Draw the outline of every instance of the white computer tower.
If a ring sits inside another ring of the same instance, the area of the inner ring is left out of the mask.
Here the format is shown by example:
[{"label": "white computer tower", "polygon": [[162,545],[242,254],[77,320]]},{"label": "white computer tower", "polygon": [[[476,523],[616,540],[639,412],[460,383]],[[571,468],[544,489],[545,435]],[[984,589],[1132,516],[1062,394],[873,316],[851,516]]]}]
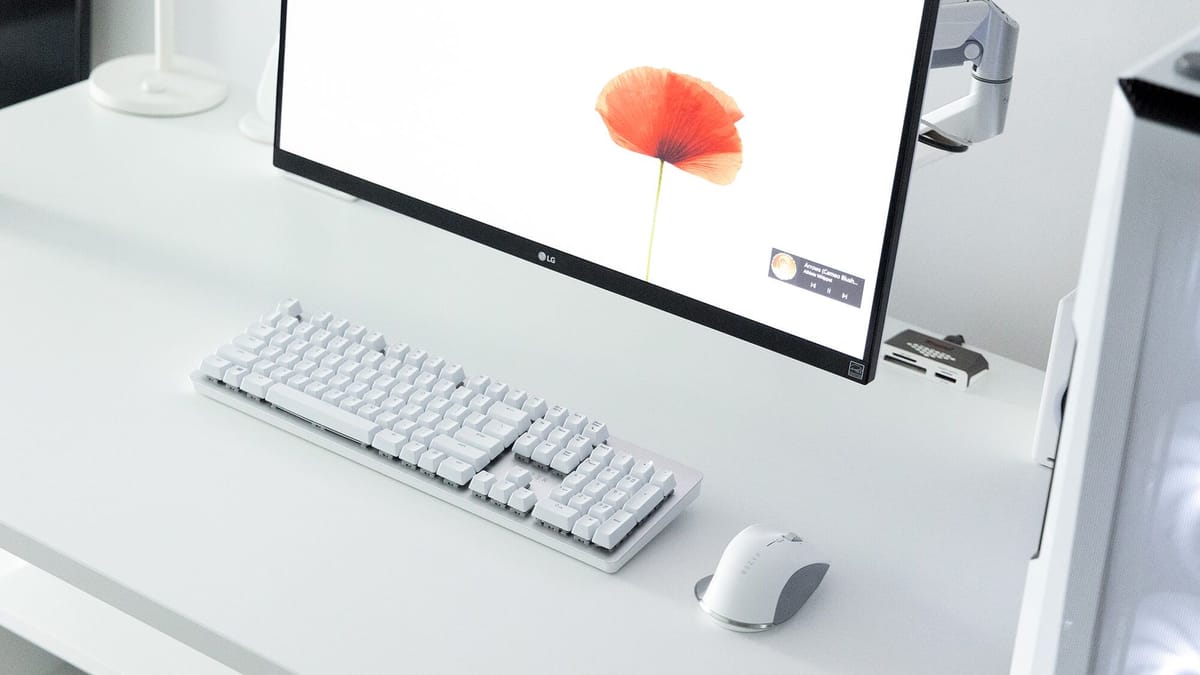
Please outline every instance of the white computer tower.
[{"label": "white computer tower", "polygon": [[1012,669],[1012,673],[1200,673],[1200,80],[1193,77],[1186,54],[1200,50],[1200,32],[1170,47],[1120,80],[1113,98],[1109,126],[1072,318],[1076,345],[1055,358],[1073,358],[1041,548],[1030,565]]}]

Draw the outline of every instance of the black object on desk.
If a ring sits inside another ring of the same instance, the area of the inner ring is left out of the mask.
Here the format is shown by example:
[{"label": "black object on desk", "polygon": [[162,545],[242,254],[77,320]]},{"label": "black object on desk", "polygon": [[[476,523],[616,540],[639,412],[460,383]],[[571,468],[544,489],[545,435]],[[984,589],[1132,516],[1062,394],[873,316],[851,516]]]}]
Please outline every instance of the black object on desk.
[{"label": "black object on desk", "polygon": [[0,108],[16,103],[85,79],[90,71],[91,0],[0,0]]}]

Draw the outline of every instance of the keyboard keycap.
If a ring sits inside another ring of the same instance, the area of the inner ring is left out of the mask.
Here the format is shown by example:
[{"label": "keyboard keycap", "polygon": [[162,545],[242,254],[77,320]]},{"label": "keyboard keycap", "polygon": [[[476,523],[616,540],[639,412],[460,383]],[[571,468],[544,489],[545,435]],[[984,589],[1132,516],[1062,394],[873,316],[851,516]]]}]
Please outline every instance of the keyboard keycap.
[{"label": "keyboard keycap", "polygon": [[460,429],[453,434],[454,439],[487,453],[490,459],[494,459],[500,455],[504,448],[503,442],[499,439],[487,435],[478,431],[464,427]]},{"label": "keyboard keycap", "polygon": [[521,432],[513,426],[494,420],[488,420],[480,430],[480,433],[500,439],[505,447],[509,446],[514,442]]},{"label": "keyboard keycap", "polygon": [[276,383],[268,377],[260,374],[250,373],[243,378],[240,385],[244,392],[260,398],[265,398],[268,389]]},{"label": "keyboard keycap", "polygon": [[597,421],[592,421],[580,433],[591,441],[593,445],[598,445],[606,442],[609,437],[608,427],[605,423]]},{"label": "keyboard keycap", "polygon": [[226,360],[245,369],[250,369],[259,359],[258,355],[236,346],[231,345],[224,345],[218,349],[217,356],[221,357]]},{"label": "keyboard keycap", "polygon": [[361,343],[361,342],[367,331],[361,324],[350,324],[342,335],[347,339],[354,343]]},{"label": "keyboard keycap", "polygon": [[569,489],[574,493],[578,493],[585,486],[591,481],[591,477],[577,471],[576,470],[563,479],[561,485]]},{"label": "keyboard keycap", "polygon": [[580,434],[585,428],[589,422],[588,417],[576,413],[572,413],[567,416],[565,421],[560,424],[572,432],[572,434]]},{"label": "keyboard keycap", "polygon": [[422,372],[430,373],[436,377],[440,376],[441,372],[446,365],[446,361],[443,358],[431,355],[422,363],[421,368]]},{"label": "keyboard keycap", "polygon": [[550,468],[565,474],[571,473],[579,464],[582,460],[582,455],[579,453],[570,449],[560,451],[556,454],[550,464]]},{"label": "keyboard keycap", "polygon": [[309,322],[303,320],[292,333],[302,340],[308,341],[318,329],[318,328]]},{"label": "keyboard keycap", "polygon": [[539,500],[533,510],[533,516],[538,519],[562,530],[570,531],[576,521],[581,515],[579,511],[564,504],[556,502],[550,499]]},{"label": "keyboard keycap", "polygon": [[529,428],[528,432],[536,437],[540,440],[545,440],[549,434],[554,428],[554,425],[545,419],[538,419],[533,422]]},{"label": "keyboard keycap", "polygon": [[521,407],[522,409],[530,414],[531,418],[536,419],[544,417],[548,409],[548,405],[544,399],[538,396],[529,396]]},{"label": "keyboard keycap", "polygon": [[401,448],[399,455],[399,459],[413,466],[417,466],[420,459],[427,449],[423,444],[415,441],[410,441]]},{"label": "keyboard keycap", "polygon": [[382,352],[386,347],[386,341],[382,333],[375,331],[370,331],[363,336],[362,344],[370,349]]},{"label": "keyboard keycap", "polygon": [[660,470],[652,476],[650,483],[663,489],[664,493],[669,494],[676,486],[676,480],[672,471],[668,470]]},{"label": "keyboard keycap", "polygon": [[338,407],[343,410],[353,413],[358,413],[356,412],[366,404],[363,401],[355,396],[349,395],[342,400]]},{"label": "keyboard keycap", "polygon": [[636,477],[631,475],[627,475],[622,477],[615,486],[615,488],[633,496],[643,485],[643,481]]},{"label": "keyboard keycap", "polygon": [[621,452],[615,455],[609,466],[617,471],[622,475],[626,474],[633,467],[635,460],[631,454]]},{"label": "keyboard keycap", "polygon": [[599,472],[594,479],[594,480],[603,484],[610,488],[614,487],[622,476],[622,473],[611,467],[607,467]]},{"label": "keyboard keycap", "polygon": [[405,437],[389,429],[384,429],[375,434],[371,446],[392,457],[398,457],[401,449],[408,441]]},{"label": "keyboard keycap", "polygon": [[600,525],[592,539],[592,542],[603,548],[611,550],[625,538],[637,523],[632,514],[622,510],[618,511]]},{"label": "keyboard keycap", "polygon": [[566,442],[566,449],[579,455],[580,461],[589,455],[593,448],[591,441],[587,437],[577,434]]},{"label": "keyboard keycap", "polygon": [[241,381],[249,372],[245,367],[234,365],[225,371],[222,381],[232,387],[236,388],[240,387]]},{"label": "keyboard keycap", "polygon": [[488,494],[489,498],[506,505],[509,499],[517,489],[517,486],[506,480],[499,480],[491,489]]},{"label": "keyboard keycap", "polygon": [[567,488],[560,486],[553,489],[544,499],[548,499],[555,502],[566,505],[574,493]]},{"label": "keyboard keycap", "polygon": [[476,473],[471,466],[455,457],[449,457],[442,461],[437,471],[437,475],[442,478],[447,480],[460,487],[466,485]]},{"label": "keyboard keycap", "polygon": [[532,473],[526,469],[517,467],[510,470],[506,476],[506,480],[521,488],[528,487],[532,480]]},{"label": "keyboard keycap", "polygon": [[472,479],[469,488],[472,492],[486,497],[491,489],[498,481],[496,476],[487,471],[479,471]]},{"label": "keyboard keycap", "polygon": [[464,388],[470,391],[475,395],[482,394],[491,383],[491,377],[484,375],[477,375],[467,379],[464,384]]},{"label": "keyboard keycap", "polygon": [[644,460],[636,463],[629,473],[629,475],[637,478],[644,483],[649,482],[653,476],[655,471],[654,461],[650,460]]},{"label": "keyboard keycap", "polygon": [[205,358],[202,362],[200,368],[200,372],[207,376],[218,380],[222,378],[226,370],[233,365],[231,361],[216,355],[212,355]]},{"label": "keyboard keycap", "polygon": [[431,449],[422,454],[418,462],[418,468],[433,474],[436,474],[439,467],[447,457],[444,453]]},{"label": "keyboard keycap", "polygon": [[457,385],[462,383],[465,377],[465,373],[461,365],[451,363],[445,365],[439,374],[439,378],[447,380]]},{"label": "keyboard keycap", "polygon": [[359,417],[336,406],[284,385],[278,384],[269,388],[266,399],[269,403],[365,445],[370,444],[374,435],[380,428],[377,424]]},{"label": "keyboard keycap", "polygon": [[482,470],[491,460],[487,453],[447,436],[440,435],[434,437],[429,445],[430,449],[440,451],[467,464],[472,468],[473,472]]},{"label": "keyboard keycap", "polygon": [[586,476],[590,480],[594,479],[597,474],[605,467],[594,459],[590,458],[585,460],[577,467],[576,472]]},{"label": "keyboard keycap", "polygon": [[569,413],[569,412],[564,406],[558,405],[551,405],[543,416],[549,421],[556,426],[560,426],[566,419]]},{"label": "keyboard keycap", "polygon": [[428,446],[438,434],[431,428],[423,426],[419,426],[410,435],[411,440],[416,441]]},{"label": "keyboard keycap", "polygon": [[547,442],[554,444],[557,448],[561,449],[565,448],[566,444],[574,434],[564,427],[559,426],[550,431],[547,437]]},{"label": "keyboard keycap", "polygon": [[597,501],[592,498],[582,494],[576,494],[568,500],[567,505],[577,510],[581,513],[587,513],[596,502]]},{"label": "keyboard keycap", "polygon": [[596,518],[602,523],[618,511],[615,508],[602,502],[599,502],[592,505],[588,510],[588,514]]},{"label": "keyboard keycap", "polygon": [[525,488],[518,488],[509,499],[508,506],[520,513],[526,514],[534,508],[538,500],[535,494],[531,491]]},{"label": "keyboard keycap", "polygon": [[602,466],[608,466],[615,454],[614,449],[607,445],[603,444],[596,447],[591,453],[590,458],[597,462]]},{"label": "keyboard keycap", "polygon": [[594,480],[593,480],[584,487],[581,492],[586,495],[596,500],[601,500],[610,489],[610,487],[604,483]]},{"label": "keyboard keycap", "polygon": [[548,441],[541,441],[533,450],[530,456],[531,461],[544,465],[548,465],[553,459],[556,454],[560,451],[558,446]]},{"label": "keyboard keycap", "polygon": [[487,415],[493,419],[516,428],[523,432],[529,426],[532,421],[528,413],[504,402],[496,402],[487,410]]},{"label": "keyboard keycap", "polygon": [[586,541],[591,541],[601,522],[595,518],[589,515],[584,515],[577,519],[575,524],[572,529],[572,534]]},{"label": "keyboard keycap", "polygon": [[246,334],[235,337],[232,344],[237,347],[257,355],[268,346],[265,340]]},{"label": "keyboard keycap", "polygon": [[622,508],[629,499],[629,494],[619,489],[612,489],[603,497],[603,502],[619,509]]},{"label": "keyboard keycap", "polygon": [[529,460],[534,448],[541,442],[537,437],[530,433],[526,432],[515,441],[513,445],[513,452],[518,456]]},{"label": "keyboard keycap", "polygon": [[286,316],[297,317],[301,317],[302,309],[300,302],[295,298],[289,297],[279,302],[277,308],[279,312]]},{"label": "keyboard keycap", "polygon": [[653,485],[645,485],[636,492],[621,508],[632,514],[639,522],[647,517],[662,501],[664,496],[663,491],[660,487]]}]

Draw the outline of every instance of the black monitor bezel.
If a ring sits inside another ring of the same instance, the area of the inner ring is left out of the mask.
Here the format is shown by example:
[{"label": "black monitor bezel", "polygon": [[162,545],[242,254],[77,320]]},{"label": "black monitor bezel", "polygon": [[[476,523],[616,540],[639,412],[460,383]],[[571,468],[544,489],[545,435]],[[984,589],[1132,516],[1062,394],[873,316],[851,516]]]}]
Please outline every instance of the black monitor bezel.
[{"label": "black monitor bezel", "polygon": [[863,358],[850,355],[623,273],[426,202],[284,150],[280,147],[288,2],[282,1],[280,22],[273,158],[275,167],[411,217],[444,230],[544,267],[838,375],[851,381],[866,384],[873,380],[877,371],[887,306],[917,137],[940,0],[925,0],[896,170]]}]

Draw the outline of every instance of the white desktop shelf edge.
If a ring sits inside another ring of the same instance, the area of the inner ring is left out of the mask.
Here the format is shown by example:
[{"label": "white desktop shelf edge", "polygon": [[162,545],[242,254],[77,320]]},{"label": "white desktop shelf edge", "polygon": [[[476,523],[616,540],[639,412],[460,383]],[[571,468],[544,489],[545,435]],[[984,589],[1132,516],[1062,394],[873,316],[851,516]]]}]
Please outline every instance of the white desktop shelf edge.
[{"label": "white desktop shelf edge", "polygon": [[94,675],[156,675],[169,672],[178,675],[229,675],[234,671],[46,572],[5,551],[0,550],[0,626],[71,665]]}]

